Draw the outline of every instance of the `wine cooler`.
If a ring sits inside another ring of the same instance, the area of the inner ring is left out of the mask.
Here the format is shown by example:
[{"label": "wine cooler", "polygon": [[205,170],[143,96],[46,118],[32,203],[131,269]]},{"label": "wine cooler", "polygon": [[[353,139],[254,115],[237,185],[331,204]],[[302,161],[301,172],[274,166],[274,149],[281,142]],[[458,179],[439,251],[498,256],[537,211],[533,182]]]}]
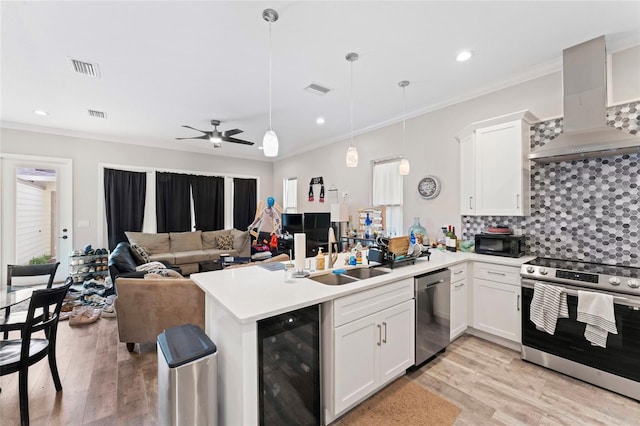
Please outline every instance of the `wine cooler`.
[{"label": "wine cooler", "polygon": [[259,383],[260,425],[321,425],[320,359],[319,304],[266,319],[258,322]]}]

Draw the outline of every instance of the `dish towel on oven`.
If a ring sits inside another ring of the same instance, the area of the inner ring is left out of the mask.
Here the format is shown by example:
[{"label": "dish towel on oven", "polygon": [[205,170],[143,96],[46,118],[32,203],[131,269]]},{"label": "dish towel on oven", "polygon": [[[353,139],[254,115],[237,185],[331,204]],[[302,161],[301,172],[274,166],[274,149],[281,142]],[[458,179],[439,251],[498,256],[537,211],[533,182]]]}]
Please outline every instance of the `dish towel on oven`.
[{"label": "dish towel on oven", "polygon": [[552,335],[554,334],[558,318],[568,318],[567,296],[563,288],[537,282],[534,285],[534,293],[530,308],[530,320],[535,324],[537,329]]},{"label": "dish towel on oven", "polygon": [[617,334],[617,330],[615,320],[613,302],[613,296],[605,294],[578,290],[578,297],[577,320],[586,324],[584,335],[587,340],[594,346],[598,346],[606,348],[608,333]]}]

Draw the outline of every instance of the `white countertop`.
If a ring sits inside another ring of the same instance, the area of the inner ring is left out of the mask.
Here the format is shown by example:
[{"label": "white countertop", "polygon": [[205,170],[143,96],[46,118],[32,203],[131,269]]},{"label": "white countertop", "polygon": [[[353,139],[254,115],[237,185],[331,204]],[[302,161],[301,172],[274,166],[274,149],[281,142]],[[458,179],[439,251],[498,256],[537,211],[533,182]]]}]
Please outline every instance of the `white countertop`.
[{"label": "white countertop", "polygon": [[[414,265],[399,266],[387,274],[339,286],[327,285],[305,278],[298,278],[292,283],[285,282],[285,274],[283,270],[271,271],[260,267],[258,263],[254,266],[191,274],[190,278],[210,297],[226,308],[241,323],[248,323],[316,304],[385,284],[468,261],[484,262],[519,267],[525,262],[534,258],[532,255],[518,258],[509,258],[460,252],[453,253],[434,250],[429,260],[422,258],[417,259]],[[335,268],[343,268],[345,254],[341,253]]]}]

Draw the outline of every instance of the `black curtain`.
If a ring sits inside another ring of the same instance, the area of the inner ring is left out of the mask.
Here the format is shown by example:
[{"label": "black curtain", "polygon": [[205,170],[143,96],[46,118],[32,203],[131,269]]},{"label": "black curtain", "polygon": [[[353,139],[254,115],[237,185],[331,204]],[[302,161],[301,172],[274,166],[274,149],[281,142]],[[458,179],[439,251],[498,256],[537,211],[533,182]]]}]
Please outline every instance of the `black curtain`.
[{"label": "black curtain", "polygon": [[183,174],[156,172],[156,204],[157,232],[161,233],[168,232],[182,232],[191,231],[190,200],[190,176]]},{"label": "black curtain", "polygon": [[256,211],[257,183],[256,179],[250,179],[234,178],[234,198],[233,202],[234,210],[233,214],[234,220],[234,228],[244,230],[253,222]]},{"label": "black curtain", "polygon": [[190,176],[190,180],[194,206],[195,224],[195,229],[204,231],[208,231],[224,229],[224,178],[212,176]]},{"label": "black curtain", "polygon": [[146,193],[146,173],[117,170],[104,168],[104,177],[105,202],[109,249],[113,250],[119,242],[128,240],[123,232],[128,231],[142,232]]}]

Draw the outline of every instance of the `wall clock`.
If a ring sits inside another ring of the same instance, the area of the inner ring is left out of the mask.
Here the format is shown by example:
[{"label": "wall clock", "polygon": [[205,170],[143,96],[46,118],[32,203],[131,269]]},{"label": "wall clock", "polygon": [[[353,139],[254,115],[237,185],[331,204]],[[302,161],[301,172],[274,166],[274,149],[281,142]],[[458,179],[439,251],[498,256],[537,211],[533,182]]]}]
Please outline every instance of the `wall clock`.
[{"label": "wall clock", "polygon": [[440,189],[440,182],[438,178],[434,176],[426,176],[419,181],[417,188],[419,195],[424,199],[432,199],[438,196]]}]

